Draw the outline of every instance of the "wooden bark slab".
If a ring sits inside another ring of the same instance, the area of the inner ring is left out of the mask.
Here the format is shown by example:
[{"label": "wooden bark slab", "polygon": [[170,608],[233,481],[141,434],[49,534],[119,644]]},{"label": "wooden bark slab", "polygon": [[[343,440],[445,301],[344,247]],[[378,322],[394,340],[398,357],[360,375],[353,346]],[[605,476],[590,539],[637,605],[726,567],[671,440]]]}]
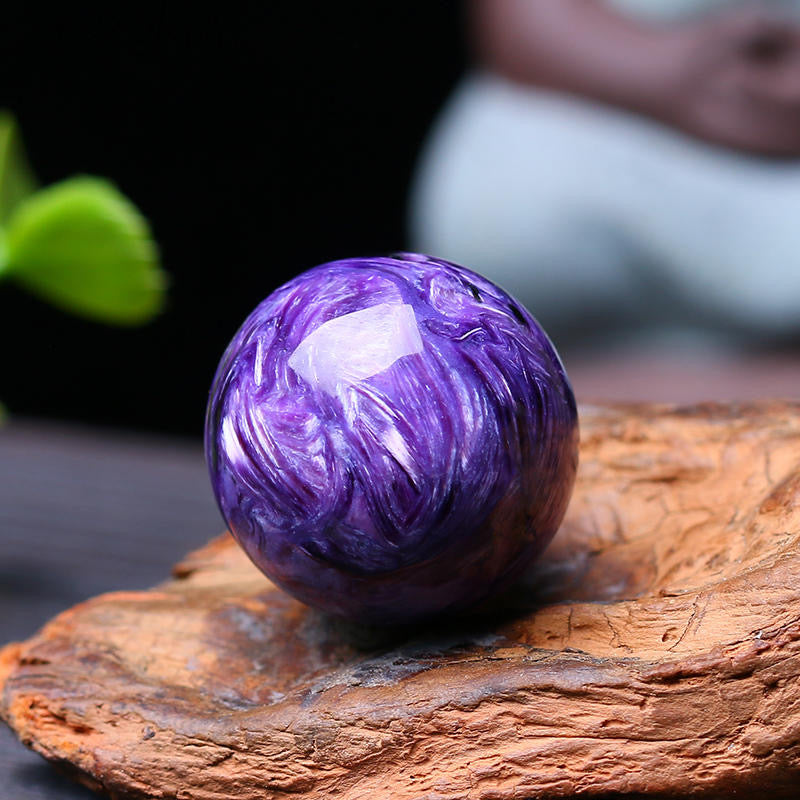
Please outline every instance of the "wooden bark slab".
[{"label": "wooden bark slab", "polygon": [[331,620],[283,595],[255,570],[227,536],[216,540],[175,567],[174,579],[150,591],[104,595],[64,612],[27,643],[10,645],[0,653],[1,714],[25,744],[115,797],[230,798],[519,798],[622,795],[797,796],[800,776],[800,406],[776,403],[747,407],[582,409],[582,467],[567,521],[546,554],[515,591],[472,614],[434,627],[400,632],[369,630]]}]

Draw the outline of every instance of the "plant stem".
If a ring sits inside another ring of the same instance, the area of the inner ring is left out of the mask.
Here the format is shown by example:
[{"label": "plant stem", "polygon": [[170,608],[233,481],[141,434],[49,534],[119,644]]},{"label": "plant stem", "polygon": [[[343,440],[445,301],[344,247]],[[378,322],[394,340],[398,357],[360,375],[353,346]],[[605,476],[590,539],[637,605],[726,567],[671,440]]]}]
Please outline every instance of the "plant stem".
[{"label": "plant stem", "polygon": [[0,226],[0,278],[2,278],[8,270],[8,251],[6,243],[6,235],[4,229]]}]

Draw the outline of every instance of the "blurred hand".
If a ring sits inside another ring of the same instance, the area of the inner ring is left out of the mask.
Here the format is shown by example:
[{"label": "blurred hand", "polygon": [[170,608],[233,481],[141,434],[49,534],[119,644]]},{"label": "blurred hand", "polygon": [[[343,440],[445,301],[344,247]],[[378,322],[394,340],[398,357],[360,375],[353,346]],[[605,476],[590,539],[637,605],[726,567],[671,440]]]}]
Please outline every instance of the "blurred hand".
[{"label": "blurred hand", "polygon": [[778,21],[754,10],[738,10],[665,32],[662,52],[667,78],[661,116],[673,124],[697,136],[732,147],[775,156],[800,156],[800,26]]}]

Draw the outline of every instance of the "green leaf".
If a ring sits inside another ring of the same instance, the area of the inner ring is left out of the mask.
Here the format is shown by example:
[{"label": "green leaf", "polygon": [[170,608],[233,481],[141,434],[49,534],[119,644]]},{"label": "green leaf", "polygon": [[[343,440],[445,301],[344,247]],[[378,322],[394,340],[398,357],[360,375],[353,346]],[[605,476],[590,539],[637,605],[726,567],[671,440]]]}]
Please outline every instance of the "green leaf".
[{"label": "green leaf", "polygon": [[163,307],[166,282],[164,272],[160,269],[156,245],[152,240],[147,222],[133,205],[109,182],[98,178],[81,177],[67,180],[37,192],[20,203],[8,222],[6,242],[9,275],[28,289],[67,311],[109,323],[128,325],[147,321]]},{"label": "green leaf", "polygon": [[0,224],[4,223],[18,203],[37,189],[37,183],[26,157],[22,143],[18,125],[13,115],[8,111],[0,110]]}]

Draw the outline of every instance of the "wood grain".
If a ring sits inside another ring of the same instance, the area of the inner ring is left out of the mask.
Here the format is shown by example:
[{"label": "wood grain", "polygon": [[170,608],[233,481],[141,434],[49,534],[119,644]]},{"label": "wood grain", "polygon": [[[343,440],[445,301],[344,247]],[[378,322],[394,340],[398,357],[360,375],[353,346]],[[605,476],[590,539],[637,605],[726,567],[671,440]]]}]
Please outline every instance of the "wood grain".
[{"label": "wood grain", "polygon": [[800,775],[800,405],[774,403],[746,406],[583,408],[580,480],[565,524],[548,551],[517,588],[472,613],[423,629],[369,630],[324,617],[283,595],[255,570],[227,536],[216,540],[178,564],[172,580],[150,591],[106,594],[63,612],[30,641],[0,651],[0,714],[27,745],[113,797],[220,798],[517,798],[626,795],[671,796],[796,796]]}]

